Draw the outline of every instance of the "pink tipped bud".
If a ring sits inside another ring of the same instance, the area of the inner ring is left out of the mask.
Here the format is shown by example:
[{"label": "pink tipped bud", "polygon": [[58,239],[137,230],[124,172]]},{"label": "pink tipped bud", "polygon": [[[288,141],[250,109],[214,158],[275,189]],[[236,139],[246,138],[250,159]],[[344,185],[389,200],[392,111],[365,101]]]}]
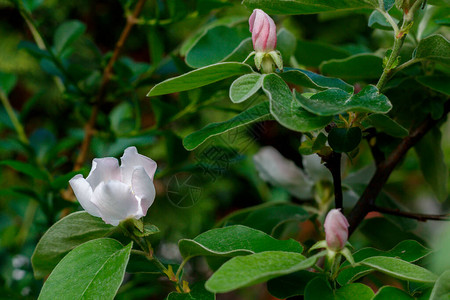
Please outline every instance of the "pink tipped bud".
[{"label": "pink tipped bud", "polygon": [[325,219],[324,226],[326,237],[326,241],[329,248],[335,251],[342,249],[345,245],[347,241],[348,237],[348,230],[349,224],[347,220],[344,215],[340,211],[340,209],[332,209],[328,214]]},{"label": "pink tipped bud", "polygon": [[255,9],[249,19],[250,32],[252,32],[252,38],[254,50],[258,52],[269,52],[275,50],[276,46],[277,40],[276,26],[273,20],[265,12],[260,9]]}]

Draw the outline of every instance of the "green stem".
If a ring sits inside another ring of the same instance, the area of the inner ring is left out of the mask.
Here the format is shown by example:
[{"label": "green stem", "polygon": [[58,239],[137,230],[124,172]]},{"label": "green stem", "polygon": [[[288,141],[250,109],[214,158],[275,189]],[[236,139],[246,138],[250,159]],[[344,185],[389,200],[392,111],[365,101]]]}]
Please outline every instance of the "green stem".
[{"label": "green stem", "polygon": [[394,68],[392,67],[395,62],[397,58],[404,41],[406,37],[406,34],[404,34],[399,39],[397,34],[395,37],[394,44],[392,48],[392,51],[389,57],[388,61],[385,66],[382,74],[376,86],[379,90],[381,90],[387,82],[390,76],[392,71]]},{"label": "green stem", "polygon": [[18,135],[20,141],[25,144],[29,144],[29,142],[22,125],[18,119],[11,105],[7,96],[4,92],[0,91],[0,98],[3,105]]},{"label": "green stem", "polygon": [[191,257],[188,257],[184,259],[180,265],[175,275],[175,279],[176,277],[179,283],[181,281],[179,277],[183,268],[187,262],[188,262]]}]

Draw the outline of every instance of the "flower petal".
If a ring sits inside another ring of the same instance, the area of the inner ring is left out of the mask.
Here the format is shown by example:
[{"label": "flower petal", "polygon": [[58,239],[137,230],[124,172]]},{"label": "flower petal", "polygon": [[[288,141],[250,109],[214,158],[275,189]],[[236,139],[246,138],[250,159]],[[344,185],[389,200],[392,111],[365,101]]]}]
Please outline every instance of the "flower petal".
[{"label": "flower petal", "polygon": [[140,202],[140,204],[142,211],[142,215],[145,216],[149,207],[153,204],[155,198],[155,194],[156,194],[154,185],[152,180],[147,173],[143,167],[136,167],[132,175],[132,190],[135,195]]},{"label": "flower petal", "polygon": [[94,191],[98,185],[103,181],[116,180],[120,180],[120,171],[117,159],[112,157],[108,157],[104,158],[95,158],[92,164],[92,168],[86,180],[88,181],[91,186]]},{"label": "flower petal", "polygon": [[93,191],[90,184],[88,182],[81,174],[77,174],[73,178],[69,180],[69,183],[74,192],[74,193],[80,204],[83,208],[86,211],[90,214],[96,217],[100,217],[100,213],[96,205],[92,201]]},{"label": "flower petal", "polygon": [[120,221],[132,217],[138,218],[142,217],[139,202],[133,194],[131,190],[131,187],[119,181],[110,181],[106,182],[101,182],[94,191],[92,201],[99,209],[101,217],[107,223],[116,226],[118,225]]},{"label": "flower petal", "polygon": [[135,146],[125,149],[124,154],[121,158],[121,166],[120,166],[122,178],[122,182],[128,185],[131,185],[131,179],[135,168],[141,166],[144,168],[149,177],[153,180],[154,174],[156,171],[157,166],[156,162],[149,158],[138,153]]}]

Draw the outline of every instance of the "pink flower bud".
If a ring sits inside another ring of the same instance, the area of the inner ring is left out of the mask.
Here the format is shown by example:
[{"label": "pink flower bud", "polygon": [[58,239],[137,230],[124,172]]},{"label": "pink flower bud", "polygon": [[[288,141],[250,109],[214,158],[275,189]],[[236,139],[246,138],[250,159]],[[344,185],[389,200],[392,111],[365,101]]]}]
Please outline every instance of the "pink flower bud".
[{"label": "pink flower bud", "polygon": [[328,214],[325,219],[324,226],[326,237],[326,241],[329,248],[335,251],[342,249],[345,245],[347,241],[348,237],[348,230],[349,224],[347,220],[344,215],[340,211],[340,209],[332,209]]},{"label": "pink flower bud", "polygon": [[249,19],[250,32],[252,32],[252,38],[254,50],[258,52],[269,52],[275,50],[276,46],[277,40],[276,26],[273,20],[265,12],[260,9],[255,9]]}]

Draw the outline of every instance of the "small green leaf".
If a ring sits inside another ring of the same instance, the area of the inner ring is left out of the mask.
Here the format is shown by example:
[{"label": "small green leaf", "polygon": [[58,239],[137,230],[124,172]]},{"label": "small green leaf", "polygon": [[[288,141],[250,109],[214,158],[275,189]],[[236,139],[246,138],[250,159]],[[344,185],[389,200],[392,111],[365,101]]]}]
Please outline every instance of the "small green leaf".
[{"label": "small green leaf", "polygon": [[266,281],[273,278],[309,268],[315,264],[319,257],[315,256],[305,259],[304,256],[298,253],[293,253],[277,251],[265,251],[267,252],[258,253],[246,256],[235,257],[223,264],[209,279],[206,283],[206,289],[212,292],[219,293],[227,292]]},{"label": "small green leaf", "polygon": [[46,181],[50,180],[47,174],[33,165],[23,162],[11,160],[2,160],[4,161],[0,161],[0,166],[8,166],[19,172],[29,176],[33,178],[42,180]]},{"label": "small green leaf", "polygon": [[357,94],[353,95],[349,94],[342,90],[338,89],[329,89],[315,94],[308,98],[296,92],[296,96],[299,100],[303,108],[312,113],[323,116],[331,116],[350,111],[355,112],[387,113],[392,107],[392,105],[387,97],[379,92],[377,88],[372,85],[368,85]]},{"label": "small green leaf", "polygon": [[104,238],[90,241],[83,244],[73,250],[61,260],[44,284],[38,299],[42,300],[49,299],[113,299],[123,280],[126,266],[128,262],[132,246],[131,243],[124,247],[116,240]]},{"label": "small green leaf", "polygon": [[53,41],[55,50],[58,55],[60,54],[85,32],[86,28],[84,24],[79,21],[75,20],[71,20],[65,22],[58,27],[55,33]]},{"label": "small green leaf", "polygon": [[448,270],[443,273],[437,280],[431,294],[430,299],[431,300],[437,300],[450,299],[450,270]]},{"label": "small green leaf", "polygon": [[207,140],[212,137],[222,134],[231,130],[257,122],[271,120],[274,118],[270,115],[269,104],[267,101],[256,105],[245,111],[239,114],[233,118],[227,121],[219,123],[212,123],[208,125],[200,130],[189,135],[183,140],[183,145],[186,149],[190,151],[195,149]]},{"label": "small green leaf", "polygon": [[317,277],[308,283],[305,289],[305,293],[304,300],[314,300],[318,299],[325,300],[341,300],[354,299],[356,294],[358,300],[370,300],[374,295],[372,289],[365,285],[360,283],[354,283],[346,285],[338,289],[334,290],[330,287],[329,283],[323,278]]},{"label": "small green leaf", "polygon": [[448,96],[450,96],[450,76],[446,75],[434,75],[430,76],[418,76],[416,79],[419,83],[433,90],[444,94]]},{"label": "small green leaf", "polygon": [[10,73],[6,73],[0,72],[0,92],[2,92],[6,95],[7,95],[12,91],[16,84],[17,80],[17,76],[14,74]]},{"label": "small green leaf", "polygon": [[282,241],[275,239],[261,231],[240,225],[236,225],[228,227],[213,229],[201,234],[192,240],[190,239],[183,239],[179,241],[179,248],[183,258],[199,256],[235,257],[233,256],[246,255],[266,251],[281,251],[302,253],[302,247],[299,243],[291,239]]},{"label": "small green leaf", "polygon": [[383,132],[394,137],[402,138],[408,135],[408,130],[390,118],[386,115],[382,114],[370,114],[363,122],[364,127],[374,126],[378,131]]},{"label": "small green leaf", "polygon": [[330,132],[328,136],[328,141],[330,146],[335,152],[340,153],[346,153],[350,152],[358,146],[362,138],[362,133],[360,127],[353,127],[349,128],[333,128]]},{"label": "small green leaf", "polygon": [[292,0],[288,1],[282,0],[244,0],[243,4],[252,9],[258,8],[263,10],[269,14],[292,15],[309,14],[332,11],[334,12],[339,11],[344,11],[354,9],[376,8],[378,4],[378,0],[317,0],[313,1],[309,0]]},{"label": "small green leaf", "polygon": [[353,93],[353,86],[352,86],[337,78],[326,77],[307,70],[295,69],[289,68],[285,68],[283,72],[278,75],[288,82],[301,86],[315,89],[320,90],[324,90],[330,88],[337,88],[345,91],[348,93]]},{"label": "small green leaf", "polygon": [[90,240],[105,237],[111,234],[115,227],[104,223],[100,218],[94,217],[83,211],[84,212],[76,212],[69,215],[55,223],[42,237],[38,243],[35,249],[31,260],[36,278],[42,278],[49,274],[62,258],[70,251],[79,245],[84,243]]},{"label": "small green leaf", "polygon": [[167,300],[214,300],[216,299],[215,294],[212,293],[205,289],[205,283],[204,281],[200,281],[195,283],[192,287],[190,287],[191,291],[188,293],[183,293],[171,292],[166,299]]},{"label": "small green leaf", "polygon": [[265,76],[258,73],[254,73],[252,74],[247,74],[240,77],[235,80],[231,85],[229,95],[232,102],[236,103],[240,103],[246,100],[256,93],[261,87],[264,77]]},{"label": "small green leaf", "polygon": [[404,291],[394,287],[390,286],[385,286],[380,289],[379,289],[377,293],[372,300],[386,300],[390,299],[401,300],[413,300],[417,298],[411,296],[407,293]]},{"label": "small green leaf", "polygon": [[[387,21],[384,15],[379,12],[378,10],[374,10],[370,16],[369,18],[368,25],[369,27],[378,29],[387,30],[393,30],[392,26]],[[399,21],[394,19],[394,20],[397,24],[398,22]]]},{"label": "small green leaf", "polygon": [[342,59],[332,59],[328,61],[323,62],[320,66],[321,73],[327,76],[331,76],[353,81],[364,80],[378,79],[381,75],[383,71],[382,64],[382,58],[376,55],[372,54],[358,54]]},{"label": "small green leaf", "polygon": [[302,108],[299,101],[293,95],[287,84],[276,74],[270,74],[265,76],[263,83],[263,89],[270,100],[270,111],[277,121],[286,128],[296,131],[305,132],[323,128],[331,121],[331,117],[321,117],[308,112]]},{"label": "small green leaf", "polygon": [[448,196],[447,190],[448,168],[445,162],[444,155],[441,144],[442,134],[438,128],[434,128],[428,133],[416,144],[415,149],[419,159],[420,165],[424,178],[431,186],[437,199],[442,202],[446,200]]},{"label": "small green leaf", "polygon": [[426,60],[431,60],[442,63],[446,64],[450,64],[450,43],[443,35],[436,34],[423,39],[419,43],[419,44],[415,50],[414,55],[414,59],[419,60],[425,59]]},{"label": "small green leaf", "polygon": [[397,278],[409,281],[418,282],[431,282],[429,283],[436,282],[437,276],[428,270],[400,259],[391,257],[376,256],[367,258],[360,262],[361,264],[372,268],[377,271],[390,275]]},{"label": "small green leaf", "polygon": [[305,270],[302,270],[297,272],[279,277],[272,279],[267,282],[267,288],[270,293],[275,297],[280,299],[284,299],[295,296],[299,295],[303,295],[305,290],[306,285],[312,280],[318,277],[326,279],[325,274],[318,273],[314,272],[310,272]]},{"label": "small green leaf", "polygon": [[[359,262],[367,258],[374,256],[378,256],[395,257],[410,262],[416,261],[426,256],[431,253],[431,250],[424,247],[416,241],[412,240],[406,240],[401,242],[389,251],[383,251],[373,248],[364,248],[352,254],[355,262]],[[373,271],[372,269],[366,266],[357,266],[348,268],[349,262],[344,262],[341,267],[348,267],[340,272],[337,280],[341,285],[345,285]]]},{"label": "small green leaf", "polygon": [[240,75],[253,72],[252,68],[248,65],[243,63],[229,62],[224,63],[220,63],[197,69],[177,77],[168,79],[154,86],[147,95],[148,97],[161,95],[184,91],[193,89],[207,85],[233,76]]}]

